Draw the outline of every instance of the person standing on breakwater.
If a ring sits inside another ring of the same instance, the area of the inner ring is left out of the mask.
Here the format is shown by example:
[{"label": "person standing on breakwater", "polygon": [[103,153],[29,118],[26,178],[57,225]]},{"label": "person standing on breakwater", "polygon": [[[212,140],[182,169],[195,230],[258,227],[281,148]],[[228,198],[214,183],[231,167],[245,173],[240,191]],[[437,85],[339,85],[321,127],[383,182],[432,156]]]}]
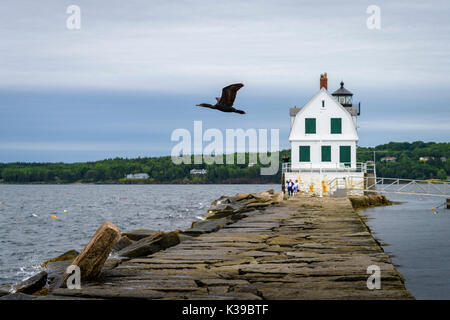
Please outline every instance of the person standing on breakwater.
[{"label": "person standing on breakwater", "polygon": [[297,195],[299,191],[299,185],[298,180],[295,180],[294,187],[294,195]]},{"label": "person standing on breakwater", "polygon": [[293,190],[294,184],[291,179],[289,179],[288,186],[288,195],[290,198],[293,194]]}]

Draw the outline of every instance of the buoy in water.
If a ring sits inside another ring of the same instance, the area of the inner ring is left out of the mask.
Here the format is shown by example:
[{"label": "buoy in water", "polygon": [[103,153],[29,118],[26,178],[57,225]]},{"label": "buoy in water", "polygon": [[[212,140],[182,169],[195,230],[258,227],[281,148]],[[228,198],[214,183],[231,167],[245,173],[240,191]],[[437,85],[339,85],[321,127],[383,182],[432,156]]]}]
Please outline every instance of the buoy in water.
[{"label": "buoy in water", "polygon": [[4,201],[0,201],[0,205],[3,205],[4,203]]},{"label": "buoy in water", "polygon": [[68,211],[69,210],[64,210],[64,213],[67,213]]},{"label": "buoy in water", "polygon": [[19,218],[16,218],[16,220],[19,220]]},{"label": "buoy in water", "polygon": [[59,217],[52,215],[51,218],[58,219]]}]

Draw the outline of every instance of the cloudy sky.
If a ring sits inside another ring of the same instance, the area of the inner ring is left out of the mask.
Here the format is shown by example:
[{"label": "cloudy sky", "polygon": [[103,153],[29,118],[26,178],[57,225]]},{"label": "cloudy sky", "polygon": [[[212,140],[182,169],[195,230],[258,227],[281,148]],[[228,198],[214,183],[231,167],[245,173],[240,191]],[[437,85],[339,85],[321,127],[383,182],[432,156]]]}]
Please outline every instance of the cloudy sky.
[{"label": "cloudy sky", "polygon": [[[253,128],[280,129],[280,147],[288,148],[289,106],[303,106],[318,90],[320,73],[327,72],[329,77],[329,90],[334,91],[342,80],[363,108],[359,121],[360,146],[370,146],[395,141],[450,141],[450,21],[450,4],[449,0],[423,1],[368,1],[230,0],[226,1],[180,0],[138,0],[121,1],[59,0],[31,1],[22,0],[2,4],[0,10],[0,162],[25,161],[85,161],[116,157],[168,155],[175,143],[169,140],[173,129],[185,128],[193,132],[193,120],[203,120],[203,128]],[[224,86],[235,82],[243,82],[245,86],[239,93],[236,104],[247,111],[247,115],[225,114],[194,106],[201,102],[212,102]],[[77,4],[81,10],[81,29],[73,30],[67,29],[67,7]],[[371,4],[381,8],[381,30],[368,29],[366,22],[370,15],[366,11]]]}]

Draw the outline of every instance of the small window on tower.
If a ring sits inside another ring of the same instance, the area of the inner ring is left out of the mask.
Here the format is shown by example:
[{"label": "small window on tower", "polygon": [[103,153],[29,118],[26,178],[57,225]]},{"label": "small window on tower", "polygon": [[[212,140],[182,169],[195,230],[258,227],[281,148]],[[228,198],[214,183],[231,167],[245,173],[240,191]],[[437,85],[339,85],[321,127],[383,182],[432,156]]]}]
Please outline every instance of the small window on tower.
[{"label": "small window on tower", "polygon": [[322,108],[326,107],[325,106],[325,100],[322,100]]},{"label": "small window on tower", "polygon": [[351,105],[352,103],[352,97],[351,96],[347,96],[346,99],[346,104]]}]

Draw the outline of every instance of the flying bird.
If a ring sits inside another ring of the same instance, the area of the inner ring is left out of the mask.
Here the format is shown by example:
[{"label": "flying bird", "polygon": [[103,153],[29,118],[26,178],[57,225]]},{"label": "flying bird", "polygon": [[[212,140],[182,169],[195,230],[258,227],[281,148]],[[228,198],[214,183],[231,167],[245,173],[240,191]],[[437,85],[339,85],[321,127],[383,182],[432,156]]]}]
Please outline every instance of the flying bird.
[{"label": "flying bird", "polygon": [[241,114],[245,114],[245,111],[233,108],[233,106],[236,96],[238,90],[244,86],[243,84],[239,83],[237,84],[232,84],[222,89],[222,94],[221,98],[216,98],[217,102],[215,105],[205,103],[197,104],[197,106],[201,107],[205,107],[218,110],[224,112],[233,112]]}]

